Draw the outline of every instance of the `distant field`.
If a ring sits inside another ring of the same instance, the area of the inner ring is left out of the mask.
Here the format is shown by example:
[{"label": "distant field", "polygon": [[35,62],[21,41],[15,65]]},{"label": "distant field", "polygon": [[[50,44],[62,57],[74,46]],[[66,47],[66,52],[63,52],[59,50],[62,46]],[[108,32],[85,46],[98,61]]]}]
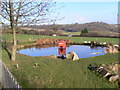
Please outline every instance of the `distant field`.
[{"label": "distant field", "polygon": [[[87,33],[83,34],[83,36],[90,36],[90,37],[95,36],[96,37],[98,36],[101,37],[99,36],[104,37],[119,37],[119,33],[118,32],[106,31],[90,31]],[[86,34],[87,35],[85,35],[85,34]]]},{"label": "distant field", "polygon": [[107,35],[112,34],[120,34],[118,32],[106,31],[89,31],[92,32],[96,32],[102,34],[109,34]]},{"label": "distant field", "polygon": [[68,35],[80,35],[80,32],[68,32],[64,31],[63,34]]},{"label": "distant field", "polygon": [[[36,35],[22,35],[18,34],[17,36],[17,40],[20,41],[25,41],[30,40],[28,39],[35,40],[41,38],[58,38],[67,39],[71,39],[69,40],[79,43],[77,42],[82,43],[85,41],[96,41],[100,43],[103,42],[111,43],[115,44],[119,44],[119,39],[117,38],[103,38],[97,37],[99,38],[95,37],[67,37],[55,36],[57,37],[50,36]],[[3,34],[2,37],[3,40],[10,41],[12,40],[12,35],[10,34]]]}]

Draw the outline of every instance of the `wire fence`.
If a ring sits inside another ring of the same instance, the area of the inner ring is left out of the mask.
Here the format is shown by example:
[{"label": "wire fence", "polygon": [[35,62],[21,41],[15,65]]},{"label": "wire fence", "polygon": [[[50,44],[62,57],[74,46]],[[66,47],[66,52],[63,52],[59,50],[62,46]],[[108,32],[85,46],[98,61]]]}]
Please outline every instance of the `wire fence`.
[{"label": "wire fence", "polygon": [[2,73],[2,78],[1,76],[2,80],[1,79],[2,82],[2,88],[22,88],[17,81],[17,80],[12,74],[3,62],[1,60]]}]

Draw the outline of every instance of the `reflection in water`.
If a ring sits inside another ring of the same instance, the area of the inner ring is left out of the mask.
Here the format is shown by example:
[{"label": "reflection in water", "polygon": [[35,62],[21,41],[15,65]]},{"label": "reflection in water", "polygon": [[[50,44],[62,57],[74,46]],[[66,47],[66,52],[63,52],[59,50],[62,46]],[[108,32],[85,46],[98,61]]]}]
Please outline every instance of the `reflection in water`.
[{"label": "reflection in water", "polygon": [[38,45],[34,47],[37,49],[44,48],[55,47],[55,45]]},{"label": "reflection in water", "polygon": [[[106,48],[104,47],[93,47],[82,45],[72,45],[66,48],[66,54],[68,54],[70,52],[75,52],[79,57],[80,58],[84,58],[96,56],[103,55],[105,54],[103,50],[104,49]],[[38,46],[24,49],[16,51],[18,52],[16,53],[19,53],[29,55],[34,57],[37,56],[42,56],[55,55],[59,56],[58,51],[58,47],[54,45],[53,46],[47,45],[40,45],[42,46]],[[97,53],[95,54],[91,54],[93,53]],[[99,53],[96,52],[101,52]]]}]

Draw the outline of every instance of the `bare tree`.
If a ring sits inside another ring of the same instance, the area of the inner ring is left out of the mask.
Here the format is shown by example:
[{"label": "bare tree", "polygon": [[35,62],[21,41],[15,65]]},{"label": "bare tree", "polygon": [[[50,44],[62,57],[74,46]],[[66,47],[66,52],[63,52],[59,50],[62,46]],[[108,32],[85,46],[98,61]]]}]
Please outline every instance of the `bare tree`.
[{"label": "bare tree", "polygon": [[51,0],[39,0],[36,2],[33,0],[4,0],[0,2],[1,7],[1,11],[0,15],[2,18],[3,19],[1,23],[4,25],[4,24],[8,24],[13,33],[13,43],[12,56],[11,60],[14,61],[16,60],[16,49],[17,45],[16,34],[16,30],[18,26],[22,26],[33,25],[42,23],[46,21],[48,22],[53,20],[49,20],[49,17],[48,16],[53,12],[53,8],[56,4],[56,2],[54,2]]}]

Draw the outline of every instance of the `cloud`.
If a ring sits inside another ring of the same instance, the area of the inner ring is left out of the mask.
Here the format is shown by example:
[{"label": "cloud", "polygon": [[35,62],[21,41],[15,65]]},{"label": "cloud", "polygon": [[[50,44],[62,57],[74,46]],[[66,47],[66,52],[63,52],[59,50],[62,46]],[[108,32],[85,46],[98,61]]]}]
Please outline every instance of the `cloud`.
[{"label": "cloud", "polygon": [[72,20],[73,18],[72,22],[75,23],[85,23],[89,21],[88,19],[82,16],[79,15],[81,14],[73,14]]}]

